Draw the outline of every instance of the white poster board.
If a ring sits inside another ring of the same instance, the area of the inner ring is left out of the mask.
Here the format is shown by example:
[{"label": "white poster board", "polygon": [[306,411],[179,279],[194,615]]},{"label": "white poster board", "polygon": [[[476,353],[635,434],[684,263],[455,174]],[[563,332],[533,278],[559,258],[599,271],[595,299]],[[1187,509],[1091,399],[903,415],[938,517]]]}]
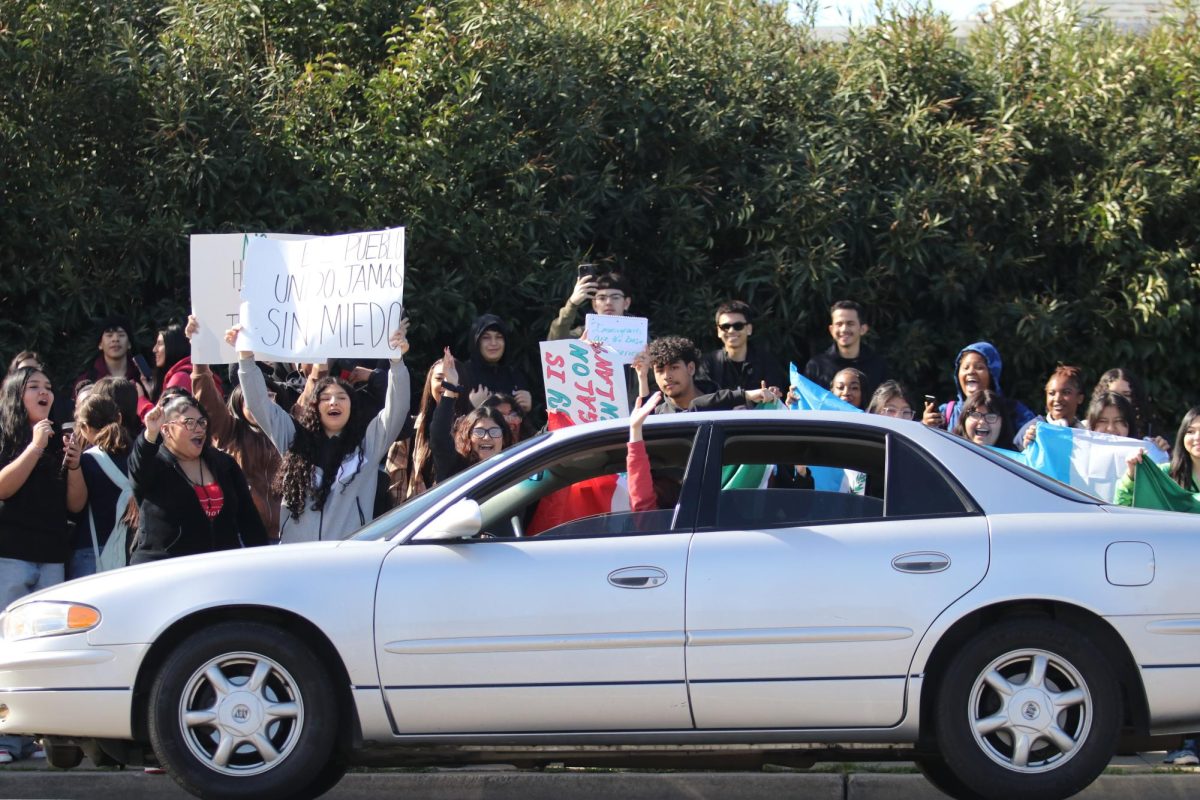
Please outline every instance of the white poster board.
[{"label": "white poster board", "polygon": [[624,369],[601,344],[591,344],[575,339],[540,342],[542,375],[546,391],[547,412],[562,412],[575,424],[630,416]]},{"label": "white poster board", "polygon": [[646,348],[648,339],[648,318],[640,317],[586,314],[586,328],[588,341],[601,343],[613,353],[621,364],[631,363],[635,357]]},{"label": "white poster board", "polygon": [[303,235],[268,233],[230,233],[226,234],[196,234],[190,236],[190,266],[191,312],[199,321],[199,329],[190,342],[193,364],[225,364],[237,362],[236,351],[224,342],[224,331],[239,323],[239,312],[244,271],[244,257],[246,249],[253,238],[267,238],[281,240],[303,240],[311,237]]},{"label": "white poster board", "polygon": [[390,358],[399,356],[389,345],[389,336],[399,328],[403,312],[405,230],[400,228],[290,241],[261,238],[251,239],[246,255],[240,318],[243,328],[237,347],[280,360],[309,363],[330,358]]}]

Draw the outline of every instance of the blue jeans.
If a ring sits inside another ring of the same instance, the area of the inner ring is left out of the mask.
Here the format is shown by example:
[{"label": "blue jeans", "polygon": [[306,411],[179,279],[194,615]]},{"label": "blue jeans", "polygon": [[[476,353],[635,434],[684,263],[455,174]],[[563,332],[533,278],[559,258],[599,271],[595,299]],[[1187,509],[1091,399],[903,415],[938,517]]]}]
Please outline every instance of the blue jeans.
[{"label": "blue jeans", "polygon": [[94,547],[89,546],[74,550],[70,560],[66,566],[66,579],[71,580],[96,574],[96,559]]},{"label": "blue jeans", "polygon": [[[0,557],[0,609],[23,596],[62,582],[64,577],[64,564],[38,563]],[[15,759],[27,757],[34,749],[32,738],[23,736],[0,735],[0,750],[7,750]]]}]

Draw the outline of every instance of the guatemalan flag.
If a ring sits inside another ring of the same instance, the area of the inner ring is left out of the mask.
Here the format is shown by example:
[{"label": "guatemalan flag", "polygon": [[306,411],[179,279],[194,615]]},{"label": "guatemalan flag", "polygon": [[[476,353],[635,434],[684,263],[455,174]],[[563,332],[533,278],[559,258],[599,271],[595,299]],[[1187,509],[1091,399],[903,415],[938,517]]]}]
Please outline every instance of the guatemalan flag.
[{"label": "guatemalan flag", "polygon": [[1165,463],[1170,457],[1148,441],[1133,439],[1039,422],[1037,427],[1034,441],[1021,453],[1003,450],[996,451],[1064,483],[1093,495],[1107,502],[1113,502],[1117,482],[1126,471],[1128,458],[1143,448],[1154,463]]},{"label": "guatemalan flag", "polygon": [[[864,413],[862,410],[839,398],[830,391],[820,386],[803,375],[794,363],[789,363],[789,381],[796,397],[790,405],[793,410],[808,411],[842,411],[858,413]],[[820,491],[850,493],[859,482],[859,473],[830,467],[810,466],[809,470],[814,482],[814,489]]]}]

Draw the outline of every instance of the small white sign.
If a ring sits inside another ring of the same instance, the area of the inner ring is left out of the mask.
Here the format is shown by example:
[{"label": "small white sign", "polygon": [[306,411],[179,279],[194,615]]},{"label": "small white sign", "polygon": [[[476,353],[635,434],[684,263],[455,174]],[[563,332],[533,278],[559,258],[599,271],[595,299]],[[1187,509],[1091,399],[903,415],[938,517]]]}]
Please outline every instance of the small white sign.
[{"label": "small white sign", "polygon": [[301,241],[281,241],[264,238],[252,239],[246,253],[241,312],[242,331],[237,347],[286,361],[312,362],[329,358],[397,358],[388,338],[398,329],[403,315],[404,254],[405,244],[404,227],[384,230],[311,238]]},{"label": "small white sign", "polygon": [[196,234],[190,236],[190,270],[191,312],[198,320],[200,328],[191,341],[192,362],[200,364],[222,364],[235,363],[237,359],[236,351],[224,342],[224,331],[239,323],[239,312],[244,271],[244,256],[251,239],[266,238],[281,240],[303,240],[311,237],[305,235],[266,233],[230,233],[226,234]]},{"label": "small white sign", "polygon": [[614,354],[620,364],[630,364],[636,356],[646,348],[648,340],[648,319],[643,317],[586,314],[587,337],[589,341],[601,343]]}]

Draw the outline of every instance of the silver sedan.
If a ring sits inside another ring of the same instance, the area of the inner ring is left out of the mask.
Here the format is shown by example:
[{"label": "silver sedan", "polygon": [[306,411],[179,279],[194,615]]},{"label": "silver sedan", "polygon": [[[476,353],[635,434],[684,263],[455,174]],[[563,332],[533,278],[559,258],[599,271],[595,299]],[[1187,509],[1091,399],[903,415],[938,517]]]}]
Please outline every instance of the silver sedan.
[{"label": "silver sedan", "polygon": [[42,735],[53,764],[72,767],[86,753],[99,763],[161,763],[185,789],[201,797],[312,797],[335,785],[349,764],[511,763],[727,764],[732,757],[798,763],[860,743],[894,745],[888,752],[916,760],[935,785],[958,798],[1063,798],[1086,787],[1106,765],[1122,738],[1200,730],[1200,605],[1195,588],[1200,549],[1194,517],[1115,508],[940,431],[880,416],[779,412],[664,415],[645,425],[651,498],[641,480],[630,505],[625,426],[616,421],[545,434],[482,462],[369,524],[346,540],[218,553],[123,569],[60,585],[21,599],[0,616],[0,732]]}]

